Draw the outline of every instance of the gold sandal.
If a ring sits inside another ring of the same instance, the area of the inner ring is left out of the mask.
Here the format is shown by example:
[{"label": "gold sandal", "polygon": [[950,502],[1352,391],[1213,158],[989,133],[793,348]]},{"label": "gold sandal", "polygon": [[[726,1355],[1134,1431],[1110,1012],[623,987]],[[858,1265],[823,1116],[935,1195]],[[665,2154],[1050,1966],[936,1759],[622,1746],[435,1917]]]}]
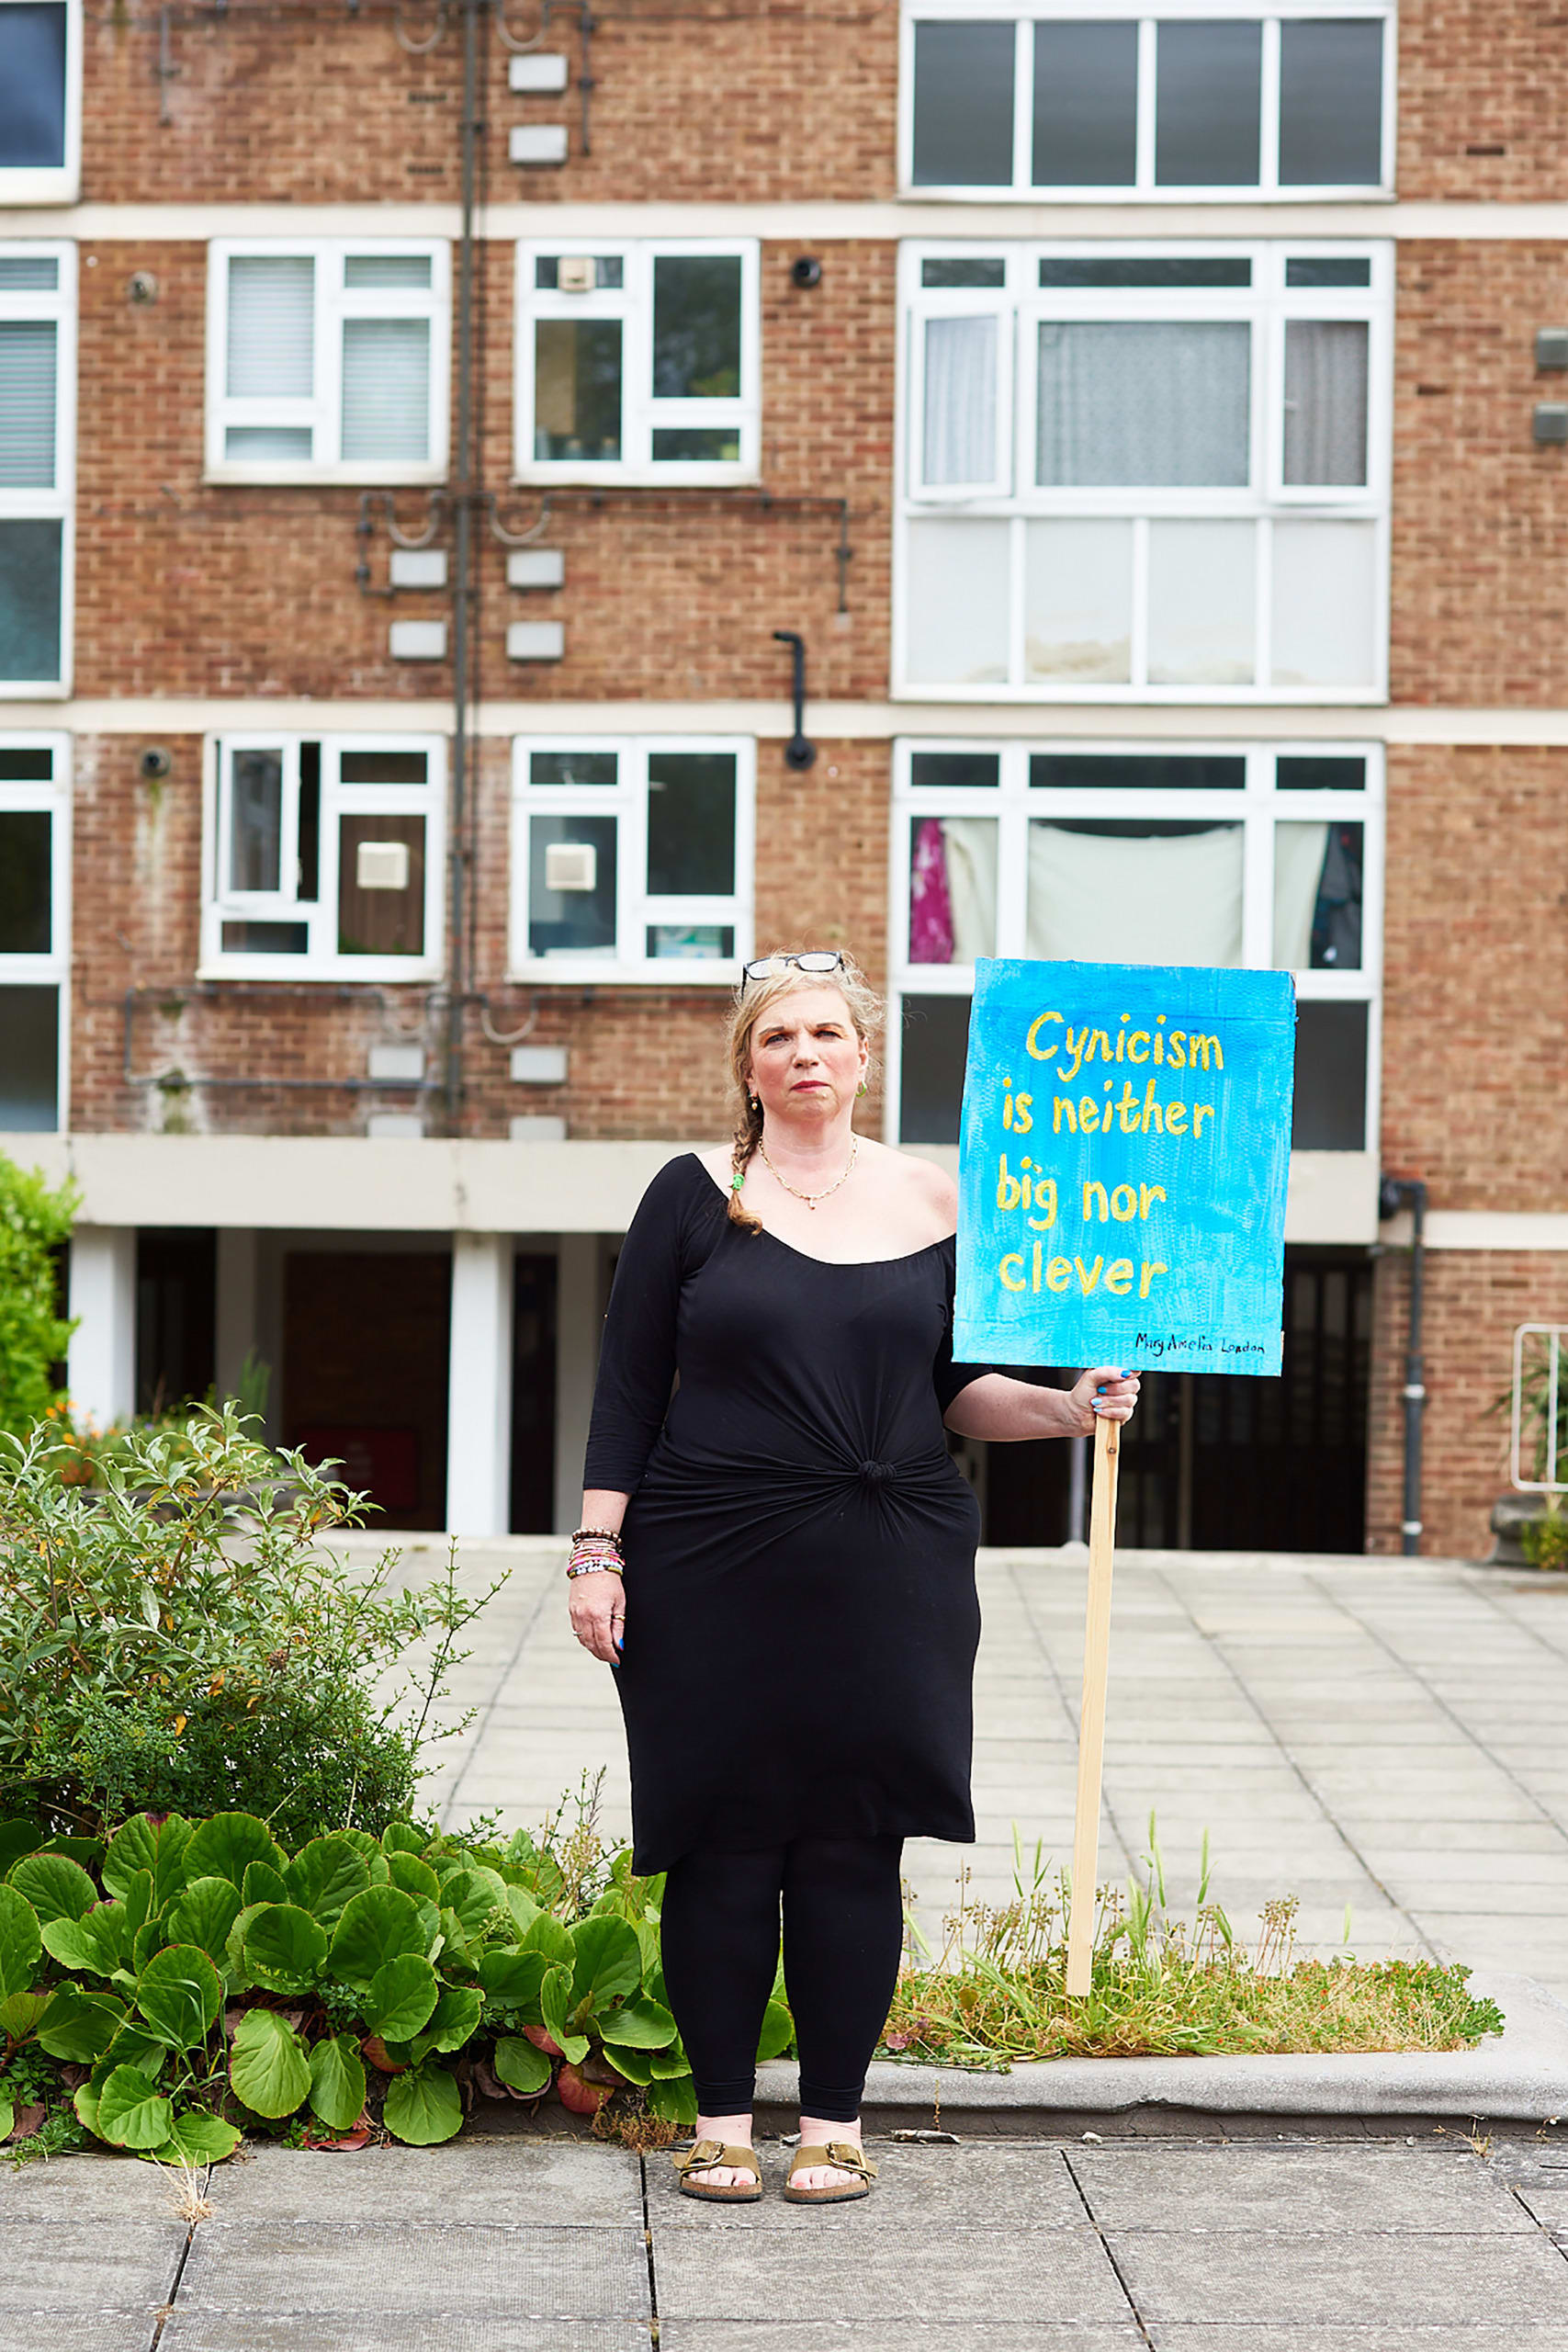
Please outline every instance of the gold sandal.
[{"label": "gold sandal", "polygon": [[[863,2149],[850,2142],[799,2145],[794,2154],[783,2196],[788,2202],[829,2202],[852,2201],[868,2196],[871,2182],[877,2177],[878,2167],[864,2156]],[[794,2186],[797,2172],[828,2165],[856,2174],[860,2185],[803,2188]]]},{"label": "gold sandal", "polygon": [[[749,2145],[728,2145],[714,2138],[699,2139],[689,2152],[673,2157],[681,2194],[711,2201],[756,2201],[762,2194],[761,2175],[754,2149]],[[745,2171],[752,2176],[751,2187],[694,2182],[688,2177],[692,2172],[721,2167]]]}]

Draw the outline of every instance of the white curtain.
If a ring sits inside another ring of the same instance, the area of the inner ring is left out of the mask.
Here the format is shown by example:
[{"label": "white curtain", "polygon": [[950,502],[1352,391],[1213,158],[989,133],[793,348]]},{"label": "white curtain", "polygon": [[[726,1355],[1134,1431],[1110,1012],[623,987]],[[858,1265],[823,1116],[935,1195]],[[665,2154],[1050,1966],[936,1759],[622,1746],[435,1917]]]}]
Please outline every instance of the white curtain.
[{"label": "white curtain", "polygon": [[1243,828],[1239,823],[1219,824],[1200,834],[1141,837],[1074,833],[1036,820],[1029,827],[1026,956],[1044,959],[1233,967],[1241,963],[1243,938]]},{"label": "white curtain", "polygon": [[1301,486],[1359,486],[1366,484],[1369,328],[1364,322],[1291,321],[1286,325],[1284,406],[1283,479],[1286,484]]},{"label": "white curtain", "polygon": [[997,880],[997,820],[949,818],[942,820],[953,945],[953,962],[964,963],[995,953]]},{"label": "white curtain", "polygon": [[227,348],[227,390],[231,397],[247,399],[278,398],[309,399],[313,393],[314,263],[309,256],[234,256],[230,260]]},{"label": "white curtain", "polygon": [[367,320],[351,318],[344,322],[341,453],[344,461],[423,462],[429,452],[430,325],[423,319]]},{"label": "white curtain", "polygon": [[931,317],[925,323],[925,342],[923,481],[931,487],[992,483],[997,477],[998,319],[993,316]]},{"label": "white curtain", "polygon": [[1274,945],[1272,957],[1277,967],[1292,970],[1310,969],[1312,932],[1329,833],[1327,822],[1285,822],[1275,827]]},{"label": "white curtain", "polygon": [[0,486],[52,488],[55,477],[56,326],[48,321],[0,322]]},{"label": "white curtain", "polygon": [[1037,481],[1043,486],[1247,486],[1249,469],[1248,427],[1250,328],[1243,322],[1044,322],[1038,327]]}]

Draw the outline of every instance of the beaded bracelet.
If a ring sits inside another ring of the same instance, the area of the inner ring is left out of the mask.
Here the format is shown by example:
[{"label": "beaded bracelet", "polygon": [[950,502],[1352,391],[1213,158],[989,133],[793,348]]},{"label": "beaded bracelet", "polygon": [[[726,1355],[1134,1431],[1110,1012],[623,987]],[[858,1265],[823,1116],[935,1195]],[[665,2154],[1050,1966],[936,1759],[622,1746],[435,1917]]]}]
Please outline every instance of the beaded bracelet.
[{"label": "beaded bracelet", "polygon": [[573,1531],[570,1541],[575,1544],[588,1539],[599,1539],[606,1542],[620,1549],[620,1534],[618,1530],[585,1527]]},{"label": "beaded bracelet", "polygon": [[565,1572],[568,1578],[600,1570],[621,1576],[623,1572],[622,1564],[607,1555],[586,1555],[580,1560],[574,1557],[569,1563]]}]

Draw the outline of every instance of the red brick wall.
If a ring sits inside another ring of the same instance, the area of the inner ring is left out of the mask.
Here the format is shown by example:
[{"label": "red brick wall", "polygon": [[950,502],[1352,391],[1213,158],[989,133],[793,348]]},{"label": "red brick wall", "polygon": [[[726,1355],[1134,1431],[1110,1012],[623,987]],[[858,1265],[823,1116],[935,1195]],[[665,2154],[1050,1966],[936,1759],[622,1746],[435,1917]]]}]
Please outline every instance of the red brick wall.
[{"label": "red brick wall", "polygon": [[1519,201],[1559,200],[1568,190],[1568,164],[1560,133],[1568,91],[1568,54],[1560,0],[1402,0],[1399,9],[1398,193],[1404,198]]}]

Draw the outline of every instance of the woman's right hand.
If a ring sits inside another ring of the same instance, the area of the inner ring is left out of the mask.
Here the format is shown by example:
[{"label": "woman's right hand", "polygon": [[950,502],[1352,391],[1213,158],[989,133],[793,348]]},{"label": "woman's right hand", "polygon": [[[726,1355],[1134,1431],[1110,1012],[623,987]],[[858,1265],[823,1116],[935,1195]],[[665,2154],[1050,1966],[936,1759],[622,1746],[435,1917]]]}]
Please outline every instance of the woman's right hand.
[{"label": "woman's right hand", "polygon": [[573,1633],[581,1645],[599,1659],[613,1666],[619,1665],[619,1636],[623,1634],[626,1605],[623,1577],[612,1570],[594,1570],[573,1577],[569,1585],[569,1608]]}]

